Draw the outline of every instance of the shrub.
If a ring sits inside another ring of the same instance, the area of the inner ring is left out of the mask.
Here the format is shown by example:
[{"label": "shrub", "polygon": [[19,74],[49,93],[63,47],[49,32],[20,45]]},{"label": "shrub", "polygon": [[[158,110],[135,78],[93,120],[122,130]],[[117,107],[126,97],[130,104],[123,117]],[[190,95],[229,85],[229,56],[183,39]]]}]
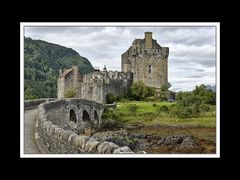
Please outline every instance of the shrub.
[{"label": "shrub", "polygon": [[165,105],[161,106],[158,110],[158,112],[168,112],[169,110],[169,108]]},{"label": "shrub", "polygon": [[145,99],[147,97],[153,96],[155,93],[155,89],[151,87],[146,86],[143,81],[139,81],[135,83],[131,86],[129,93],[129,97],[130,99],[132,98],[139,101]]},{"label": "shrub", "polygon": [[192,115],[193,113],[191,108],[190,107],[186,107],[181,105],[176,105],[175,107],[174,105],[170,111],[170,114],[174,116],[176,116],[180,118],[188,118],[192,117]]},{"label": "shrub", "polygon": [[118,120],[119,118],[120,117],[118,112],[110,108],[106,108],[103,113],[102,118],[105,119],[111,119]]},{"label": "shrub", "polygon": [[72,98],[76,96],[77,90],[75,89],[70,89],[66,91],[64,95],[65,98]]},{"label": "shrub", "polygon": [[108,93],[106,96],[106,102],[107,104],[111,104],[115,102],[116,98],[112,93]]},{"label": "shrub", "polygon": [[159,98],[154,96],[152,96],[144,98],[145,101],[150,102],[155,101],[159,101]]},{"label": "shrub", "polygon": [[153,103],[152,106],[155,107],[158,105],[155,103]]},{"label": "shrub", "polygon": [[207,112],[211,109],[210,108],[207,104],[203,104],[203,102],[199,107],[200,112]]}]

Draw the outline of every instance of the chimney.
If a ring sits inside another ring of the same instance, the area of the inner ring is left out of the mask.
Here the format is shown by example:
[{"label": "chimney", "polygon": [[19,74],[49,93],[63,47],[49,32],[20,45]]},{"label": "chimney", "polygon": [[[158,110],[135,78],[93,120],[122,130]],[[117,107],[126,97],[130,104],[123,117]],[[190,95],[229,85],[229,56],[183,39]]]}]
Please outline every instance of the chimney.
[{"label": "chimney", "polygon": [[145,47],[148,48],[152,48],[152,32],[145,32]]}]

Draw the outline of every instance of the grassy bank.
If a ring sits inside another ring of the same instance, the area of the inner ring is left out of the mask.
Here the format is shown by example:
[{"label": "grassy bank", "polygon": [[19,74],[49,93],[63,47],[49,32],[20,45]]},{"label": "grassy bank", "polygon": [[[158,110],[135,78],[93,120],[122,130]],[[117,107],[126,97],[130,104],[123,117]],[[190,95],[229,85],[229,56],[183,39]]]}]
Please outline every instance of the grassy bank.
[{"label": "grassy bank", "polygon": [[[169,112],[160,112],[159,109],[163,106],[165,106],[169,108],[176,103],[168,102],[154,102],[134,101],[131,101],[127,102],[118,102],[116,112],[118,116],[117,120],[123,123],[132,125],[137,124],[141,124],[147,126],[155,125],[178,126],[183,126],[206,127],[216,127],[216,109],[215,111],[216,106],[212,105],[209,111],[200,114],[196,117],[188,118],[181,118],[175,117],[169,114]],[[128,107],[133,107],[132,109]]]}]

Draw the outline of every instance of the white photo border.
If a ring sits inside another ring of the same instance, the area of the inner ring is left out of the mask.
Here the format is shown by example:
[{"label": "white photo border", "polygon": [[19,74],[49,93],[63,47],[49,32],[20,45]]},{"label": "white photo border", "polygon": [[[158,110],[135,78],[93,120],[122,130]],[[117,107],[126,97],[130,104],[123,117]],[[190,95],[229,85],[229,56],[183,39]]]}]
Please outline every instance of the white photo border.
[{"label": "white photo border", "polygon": [[[118,23],[112,22],[104,23],[106,22],[81,22],[77,23],[67,22],[60,23],[56,22],[21,22],[20,25],[20,157],[23,158],[220,158],[220,22],[163,22],[165,23],[158,22],[152,23],[144,22],[140,23],[132,22],[122,22]],[[58,27],[65,26],[76,26],[81,27],[100,26],[104,27],[109,26],[119,26],[144,27],[151,26],[164,27],[168,26],[173,27],[215,27],[215,38],[216,42],[215,47],[215,60],[216,64],[215,68],[216,82],[216,140],[216,154],[24,154],[24,32],[25,34],[24,27],[39,27],[43,26],[59,26]]]}]

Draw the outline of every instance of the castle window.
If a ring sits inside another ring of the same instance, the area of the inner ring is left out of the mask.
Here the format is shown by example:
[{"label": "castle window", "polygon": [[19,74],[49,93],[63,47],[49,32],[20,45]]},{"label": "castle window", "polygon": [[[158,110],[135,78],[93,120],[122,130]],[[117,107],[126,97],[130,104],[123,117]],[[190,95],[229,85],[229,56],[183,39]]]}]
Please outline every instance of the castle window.
[{"label": "castle window", "polygon": [[152,73],[152,65],[149,65],[148,68],[148,72],[151,73]]},{"label": "castle window", "polygon": [[144,54],[147,55],[147,50],[144,50]]}]

